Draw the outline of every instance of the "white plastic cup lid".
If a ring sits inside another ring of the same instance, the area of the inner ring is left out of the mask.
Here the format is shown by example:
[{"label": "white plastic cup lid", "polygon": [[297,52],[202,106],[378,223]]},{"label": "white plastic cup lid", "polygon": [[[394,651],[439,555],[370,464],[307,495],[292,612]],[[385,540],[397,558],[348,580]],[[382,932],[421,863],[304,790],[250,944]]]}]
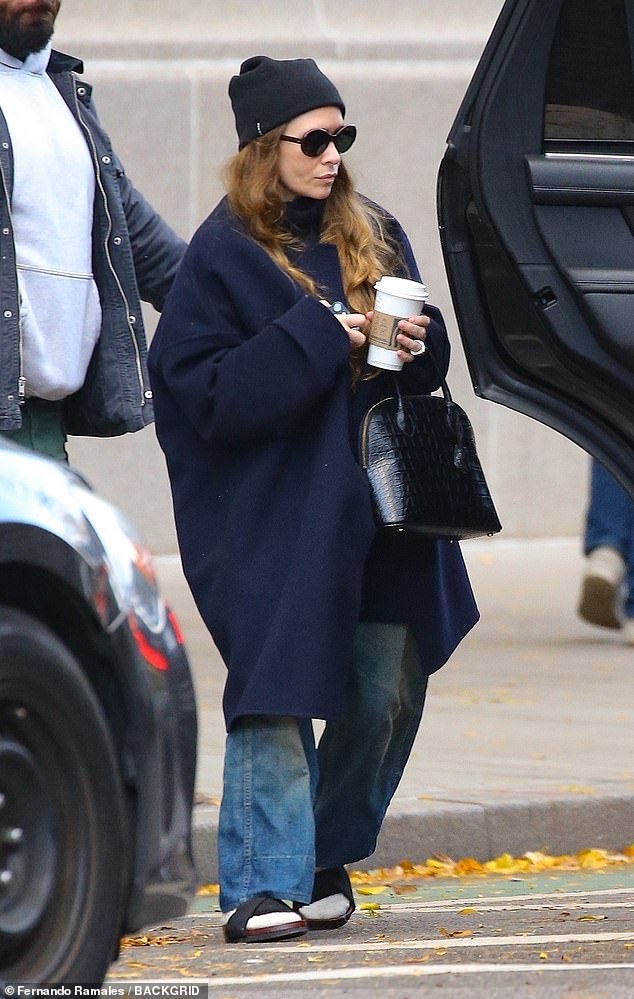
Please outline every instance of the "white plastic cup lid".
[{"label": "white plastic cup lid", "polygon": [[389,276],[383,276],[373,287],[378,291],[391,295],[415,301],[425,301],[428,297],[428,292],[424,284],[407,279]]}]

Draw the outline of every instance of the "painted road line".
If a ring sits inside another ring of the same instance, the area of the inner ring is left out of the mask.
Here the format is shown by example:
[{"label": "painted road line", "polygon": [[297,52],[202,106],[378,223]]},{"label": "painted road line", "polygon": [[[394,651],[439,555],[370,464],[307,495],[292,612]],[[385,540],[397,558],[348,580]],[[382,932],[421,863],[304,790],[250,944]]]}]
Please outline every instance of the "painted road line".
[{"label": "painted road line", "polygon": [[335,981],[340,980],[355,980],[375,978],[412,977],[425,977],[457,975],[469,975],[559,972],[572,973],[606,971],[625,971],[634,972],[634,964],[540,964],[517,963],[508,965],[488,964],[440,965],[417,967],[410,965],[400,965],[374,968],[362,967],[333,970],[262,974],[251,977],[228,977],[207,979],[210,987],[247,986],[261,986],[267,984],[274,984]]},{"label": "painted road line", "polygon": [[[501,895],[466,897],[458,897],[447,899],[426,901],[422,900],[418,904],[423,909],[432,909],[438,906],[450,905],[455,903],[463,907],[489,903],[493,905],[498,901],[502,904],[508,899],[512,899],[513,903],[523,901],[539,901],[547,899],[574,899],[587,900],[589,905],[597,896],[628,896],[634,900],[634,892],[632,887],[621,888],[592,889],[584,891],[537,893],[521,895]],[[389,903],[397,907],[399,903]],[[377,895],[371,897],[381,898]],[[404,902],[403,905],[412,903]]]},{"label": "painted road line", "polygon": [[[634,905],[634,898],[620,902],[610,902],[590,899],[586,904],[575,902],[555,905],[551,903],[530,904],[524,903],[519,905],[513,904],[485,905],[474,903],[464,904],[460,902],[449,905],[429,907],[422,903],[379,903],[380,908],[374,911],[378,914],[390,914],[424,913],[431,915],[468,915],[460,910],[473,909],[472,915],[518,912],[531,912],[554,913],[564,910],[577,913],[590,909],[597,911],[631,909]],[[215,913],[200,913],[179,919],[179,923],[188,918],[199,920],[207,920],[221,924],[222,918],[221,912]]]},{"label": "painted road line", "polygon": [[484,905],[474,903],[464,906],[462,902],[435,907],[423,907],[424,903],[380,903],[380,912],[403,913],[421,911],[432,914],[460,914],[461,910],[465,908],[474,909],[474,913],[489,913],[513,911],[544,911],[555,912],[564,909],[572,911],[582,911],[587,908],[600,909],[631,909],[634,904],[634,896],[621,902],[611,902],[596,900],[590,900],[586,903],[576,902],[569,902],[565,905],[548,903],[533,904],[523,903],[518,905],[514,904]]},{"label": "painted road line", "polygon": [[[397,911],[404,912],[410,910],[430,912],[447,912],[456,907],[463,908],[472,907],[482,911],[502,911],[516,909],[520,910],[540,907],[530,903],[551,901],[551,908],[562,908],[561,902],[578,899],[578,908],[591,906],[612,907],[634,905],[634,893],[631,888],[623,889],[613,889],[594,890],[590,892],[538,893],[527,895],[467,897],[454,898],[441,901],[417,901],[389,902],[377,901],[381,911]],[[188,913],[179,920],[221,920],[221,914],[219,910],[214,912],[206,911]],[[625,900],[621,903],[601,903],[600,896],[623,896]],[[357,902],[362,905],[367,897],[357,895]],[[527,905],[515,904],[526,901]],[[379,899],[380,895],[371,897]],[[545,903],[544,908],[550,907]]]},{"label": "painted road line", "polygon": [[350,953],[357,952],[370,953],[383,951],[474,948],[546,945],[556,943],[590,943],[629,942],[634,941],[634,931],[610,932],[600,932],[589,930],[583,933],[570,933],[487,937],[457,938],[446,937],[426,939],[356,943],[326,944],[301,943],[294,945],[276,945],[272,952],[270,943],[260,947],[257,943],[249,943],[249,954],[260,952],[271,954],[294,953]]}]

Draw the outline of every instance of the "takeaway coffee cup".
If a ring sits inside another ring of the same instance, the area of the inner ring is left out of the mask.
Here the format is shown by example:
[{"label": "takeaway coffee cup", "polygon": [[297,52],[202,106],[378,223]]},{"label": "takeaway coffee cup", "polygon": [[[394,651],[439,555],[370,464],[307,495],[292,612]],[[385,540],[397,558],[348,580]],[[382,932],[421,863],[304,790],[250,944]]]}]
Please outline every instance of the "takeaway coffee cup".
[{"label": "takeaway coffee cup", "polygon": [[374,314],[369,333],[368,363],[375,367],[391,370],[400,370],[403,365],[396,352],[399,348],[396,339],[399,321],[421,313],[428,295],[425,285],[411,280],[388,276],[384,276],[374,285],[376,292]]}]

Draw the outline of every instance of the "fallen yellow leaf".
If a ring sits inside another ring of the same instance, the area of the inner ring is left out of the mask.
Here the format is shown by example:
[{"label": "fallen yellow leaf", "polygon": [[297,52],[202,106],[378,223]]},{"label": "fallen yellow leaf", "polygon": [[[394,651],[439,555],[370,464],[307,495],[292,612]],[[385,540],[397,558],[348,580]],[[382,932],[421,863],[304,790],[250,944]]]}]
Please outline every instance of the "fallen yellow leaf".
[{"label": "fallen yellow leaf", "polygon": [[492,874],[509,876],[530,874],[545,871],[576,871],[586,869],[598,870],[605,867],[629,864],[634,864],[634,844],[630,844],[621,851],[613,852],[598,848],[581,851],[575,855],[549,855],[542,851],[529,851],[518,859],[507,852],[484,863],[468,856],[455,861],[446,856],[437,855],[422,863],[415,864],[408,860],[402,860],[396,867],[376,869],[369,871],[350,871],[351,880],[357,891],[361,885],[366,886],[374,885],[382,891],[391,887],[395,889],[394,881],[404,878],[411,879],[451,877],[485,876]]},{"label": "fallen yellow leaf", "polygon": [[470,857],[466,857],[457,861],[454,866],[454,871],[457,876],[467,876],[470,874],[480,874],[484,873],[484,867],[482,863]]},{"label": "fallen yellow leaf", "polygon": [[210,883],[199,886],[197,891],[197,895],[203,896],[215,894],[219,893],[220,886],[216,883]]},{"label": "fallen yellow leaf", "polygon": [[210,805],[219,806],[221,800],[219,797],[206,794],[202,792],[196,792],[194,803],[197,805]]},{"label": "fallen yellow leaf", "polygon": [[120,942],[120,948],[123,949],[130,947],[136,947],[149,946],[150,942],[147,934],[142,936],[132,937],[123,937]]}]

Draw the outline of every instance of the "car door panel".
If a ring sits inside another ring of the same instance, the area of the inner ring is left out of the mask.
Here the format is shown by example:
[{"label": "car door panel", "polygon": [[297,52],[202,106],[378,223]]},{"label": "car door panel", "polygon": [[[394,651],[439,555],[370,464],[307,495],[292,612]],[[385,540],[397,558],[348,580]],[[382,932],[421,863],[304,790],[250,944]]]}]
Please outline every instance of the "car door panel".
[{"label": "car door panel", "polygon": [[[623,24],[634,11],[634,0],[605,0],[599,16],[592,0],[507,0],[451,130],[439,177],[438,204],[442,243],[450,286],[475,391],[549,424],[598,456],[634,494],[634,157],[623,92],[609,79],[591,111],[576,106],[614,66],[624,73]],[[610,60],[609,46],[618,31],[619,59]],[[586,65],[594,76],[578,83]]]},{"label": "car door panel", "polygon": [[626,158],[602,157],[599,162],[596,156],[586,157],[552,153],[538,156],[529,156],[525,158],[531,183],[534,204],[545,204],[595,206],[614,205],[634,205],[634,172],[632,162]]},{"label": "car door panel", "polygon": [[582,302],[599,343],[607,353],[627,369],[634,370],[634,236],[626,210],[634,201],[634,163],[624,158],[600,160],[547,154],[543,156],[526,158],[538,228],[553,257]]}]

